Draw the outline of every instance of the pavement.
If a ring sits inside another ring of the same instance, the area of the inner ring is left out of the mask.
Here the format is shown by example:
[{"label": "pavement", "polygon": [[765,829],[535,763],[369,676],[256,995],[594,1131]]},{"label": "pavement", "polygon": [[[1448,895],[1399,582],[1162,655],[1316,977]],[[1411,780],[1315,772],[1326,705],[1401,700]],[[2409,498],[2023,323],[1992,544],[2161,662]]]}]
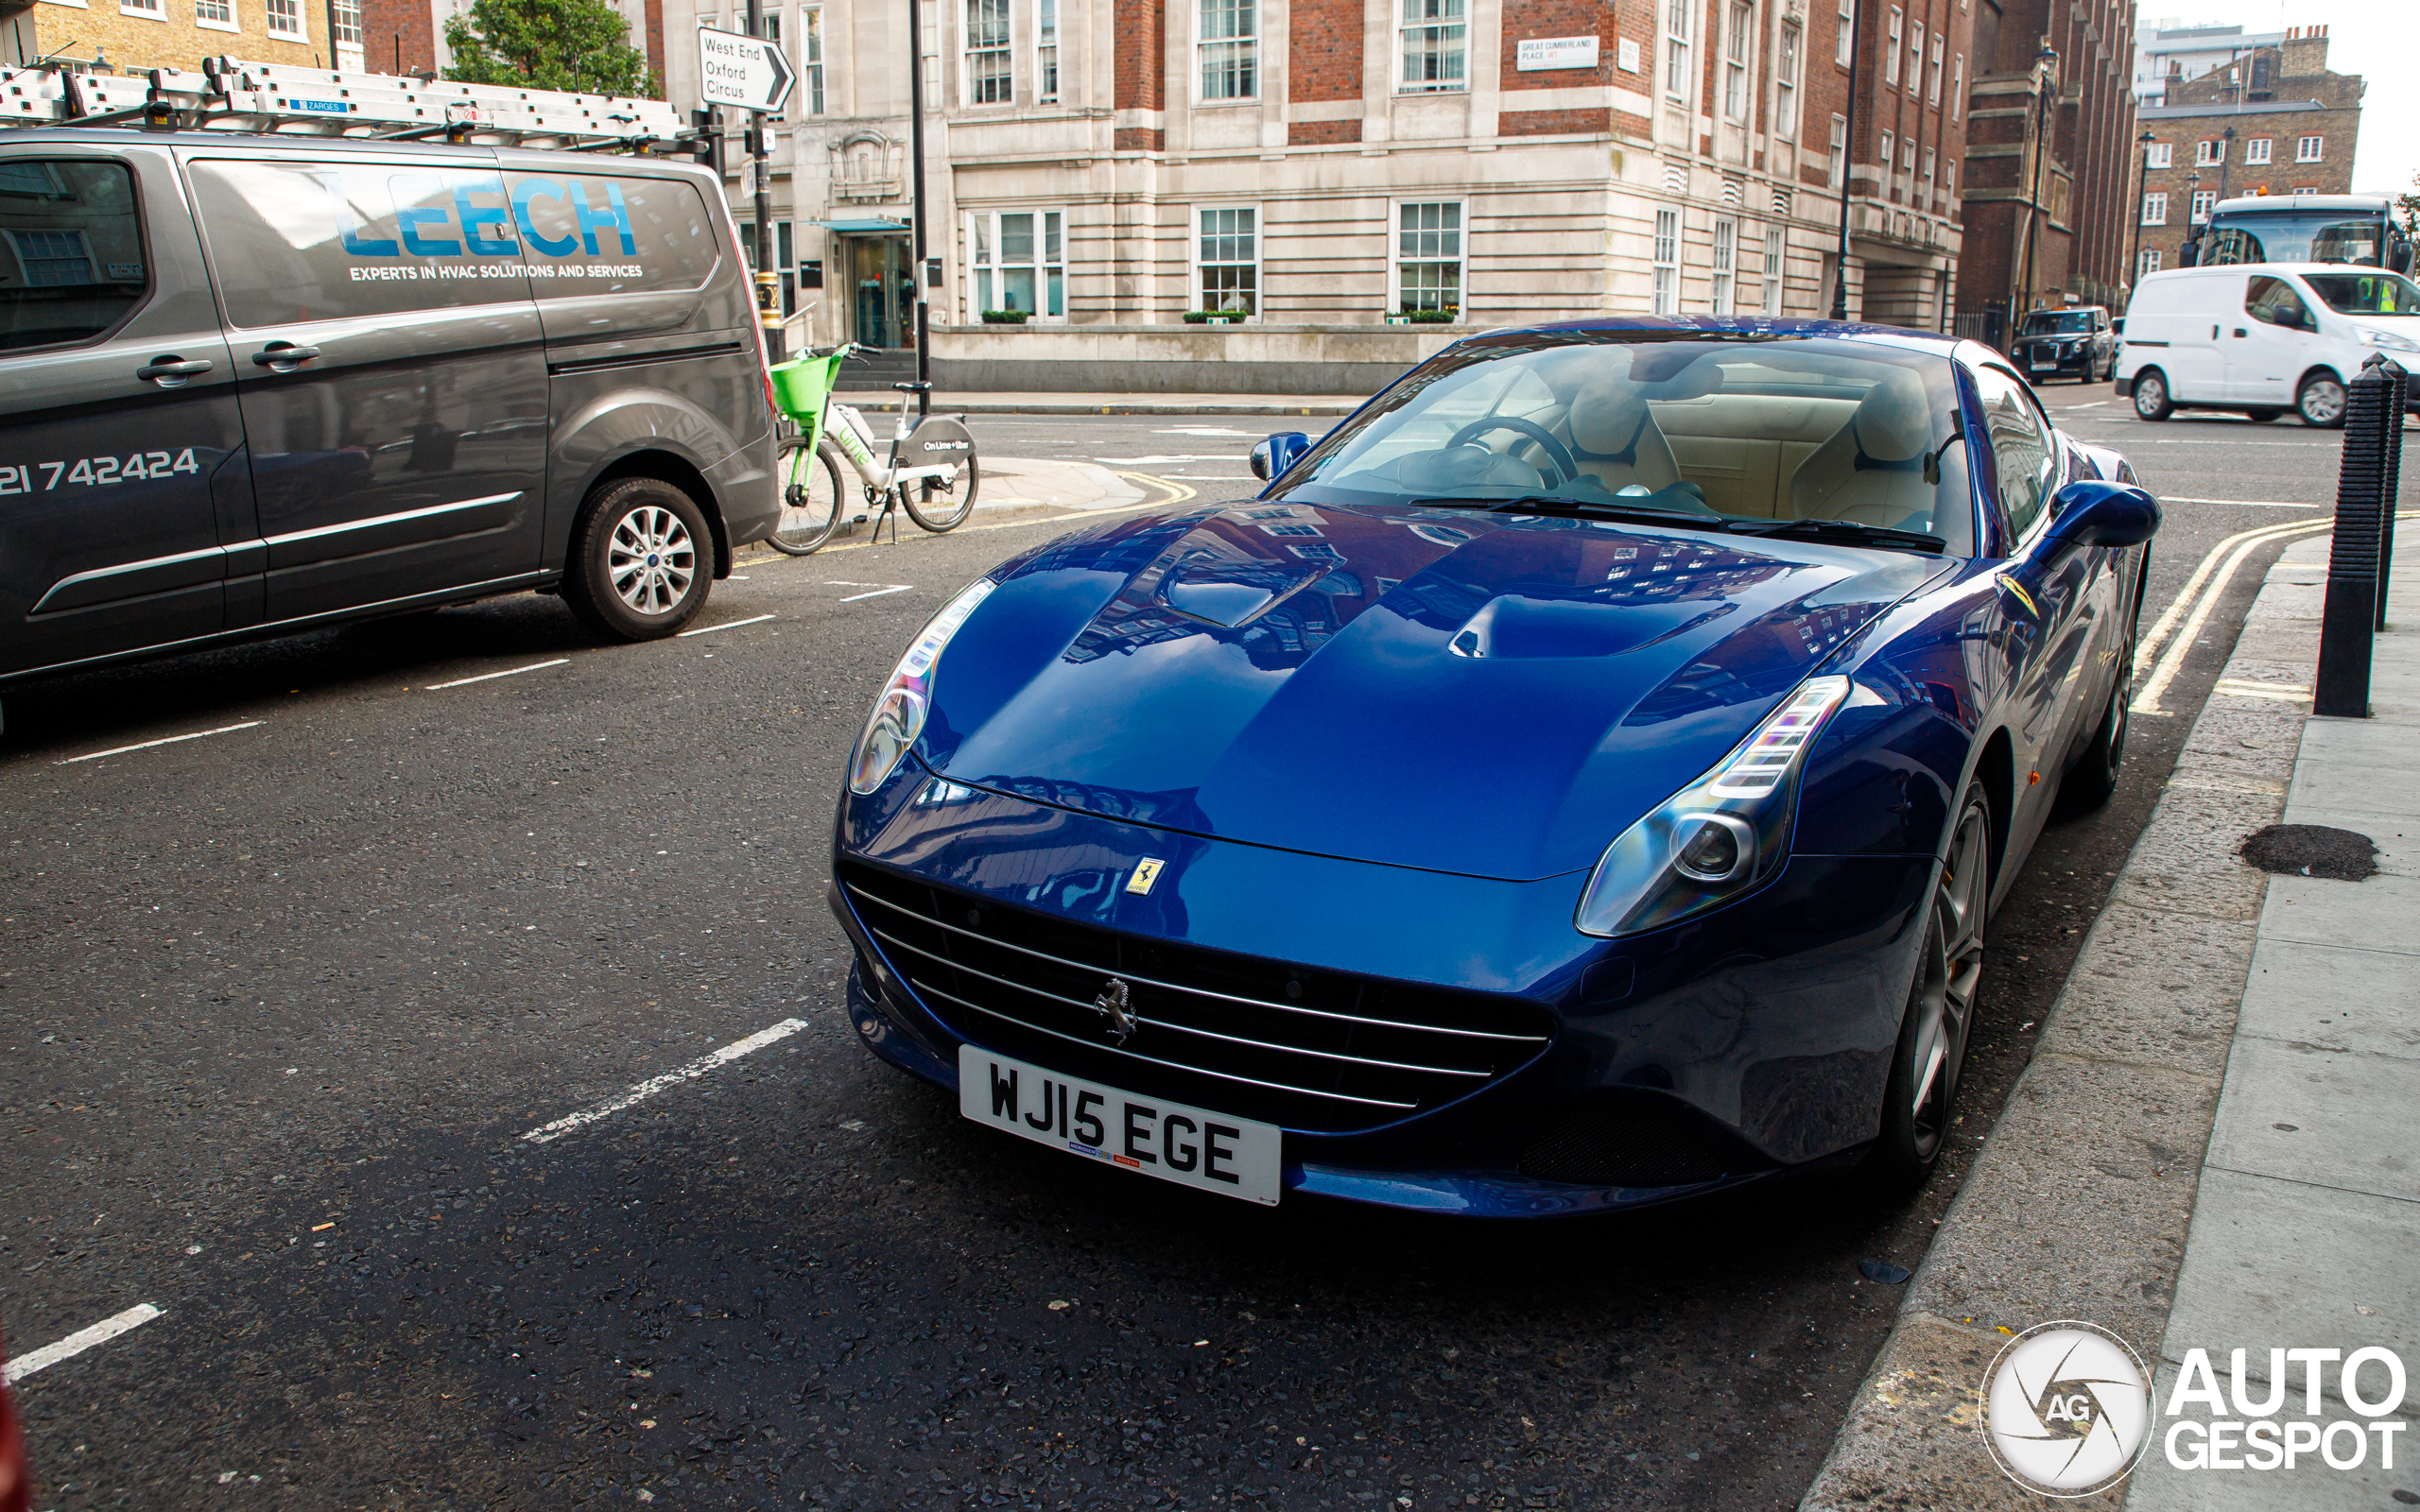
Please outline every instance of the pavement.
[{"label": "pavement", "polygon": [[[2141,837],[2085,940],[2028,1065],[1910,1284],[1901,1313],[1802,1506],[2014,1508],[2043,1504],[1999,1472],[1979,1434],[1979,1384],[2009,1337],[2053,1319],[2091,1321],[2125,1338],[2154,1372],[2151,1446],[2128,1482],[2075,1503],[2161,1512],[2376,1508],[2420,1503],[2420,1473],[2403,1373],[2375,1365],[2356,1383],[2371,1412],[2351,1410],[2332,1366],[2307,1399],[2305,1372],[2270,1350],[2392,1349],[2400,1361],[2420,1361],[2420,1179],[2409,1136],[2420,1092],[2420,850],[2410,838],[2420,805],[2420,563],[2407,552],[2389,596],[2411,618],[2377,638],[2371,720],[2309,716],[2328,538],[2314,534],[2289,547],[2269,575]],[[2390,1448],[2349,1464],[2358,1431],[2328,1441],[2346,1468],[2306,1448],[2290,1469],[2190,1466],[2211,1418],[2298,1420],[2314,1435],[2342,1421],[2408,1425],[2364,1440]],[[2377,844],[2379,872],[2360,882],[2262,873],[2238,853],[2249,834],[2275,822],[2352,830]],[[2236,1407],[2181,1404],[2192,1424],[2171,1440],[2175,1384],[2197,1349]],[[2272,1407],[2272,1366],[2284,1366],[2290,1394]]]},{"label": "pavement", "polygon": [[[933,394],[932,406],[937,411],[972,414],[1068,415],[1285,415],[1342,418],[1367,402],[1366,396],[1271,395],[1198,393],[1124,394],[1003,391]],[[871,412],[897,405],[898,394],[867,392],[836,394],[838,401]]]}]

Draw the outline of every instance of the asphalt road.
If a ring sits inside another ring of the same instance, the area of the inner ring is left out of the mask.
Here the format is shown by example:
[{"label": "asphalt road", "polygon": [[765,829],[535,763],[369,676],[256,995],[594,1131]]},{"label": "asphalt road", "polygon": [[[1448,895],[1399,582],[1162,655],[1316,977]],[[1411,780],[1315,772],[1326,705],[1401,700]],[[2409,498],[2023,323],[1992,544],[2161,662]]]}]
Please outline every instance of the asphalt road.
[{"label": "asphalt road", "polygon": [[[20,1392],[45,1507],[1075,1506],[1789,1506],[1811,1477],[1899,1299],[1858,1274],[1861,1259],[1914,1265],[1964,1166],[1955,1158],[1918,1201],[1878,1210],[1811,1182],[1627,1220],[1510,1230],[1393,1217],[1303,1199],[1263,1211],[1136,1180],[963,1124],[949,1099],[890,1073],[854,1045],[838,1004],[847,951],[822,900],[838,774],[869,701],[914,627],[965,580],[1051,527],[1025,524],[751,562],[717,591],[703,634],[636,647],[592,647],[555,599],[532,597],[6,690],[0,807],[0,1315],[19,1354],[147,1303],[162,1314],[24,1381]],[[2230,644],[2273,541],[2236,574],[2186,649],[2109,809],[2053,828],[1995,926],[1964,1126],[1986,1130]],[[2153,614],[2222,537],[2325,514],[2336,438],[2284,423],[2135,421],[2100,388],[2049,396],[2078,435],[2129,447],[2149,483],[2177,502],[2153,554]],[[996,452],[1081,456],[1241,496],[1247,437],[1216,418],[998,419],[978,427]],[[523,1136],[655,1080],[652,1095],[541,1143]],[[716,1049],[781,1028],[756,1050],[680,1078]]]}]

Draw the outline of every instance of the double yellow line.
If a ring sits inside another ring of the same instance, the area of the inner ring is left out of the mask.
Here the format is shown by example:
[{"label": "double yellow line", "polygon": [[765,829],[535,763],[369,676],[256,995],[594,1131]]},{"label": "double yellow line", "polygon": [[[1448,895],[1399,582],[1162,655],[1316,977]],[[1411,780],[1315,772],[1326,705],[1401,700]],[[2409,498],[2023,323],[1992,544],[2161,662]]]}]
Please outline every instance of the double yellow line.
[{"label": "double yellow line", "polygon": [[[2133,670],[2140,684],[2130,712],[2153,716],[2169,715],[2161,703],[2211,615],[2245,561],[2266,544],[2332,528],[2333,515],[2244,531],[2221,541],[2204,558],[2178,593],[2138,643]],[[2396,518],[2413,519],[2416,512],[2403,511]]]}]

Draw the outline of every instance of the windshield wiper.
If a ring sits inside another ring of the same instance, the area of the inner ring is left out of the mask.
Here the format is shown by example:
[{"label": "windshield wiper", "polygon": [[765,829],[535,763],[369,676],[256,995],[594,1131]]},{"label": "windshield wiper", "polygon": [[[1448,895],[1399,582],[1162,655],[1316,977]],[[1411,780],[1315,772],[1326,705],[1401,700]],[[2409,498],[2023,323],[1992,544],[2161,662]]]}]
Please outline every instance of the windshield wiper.
[{"label": "windshield wiper", "polygon": [[1804,537],[1821,540],[1842,540],[1863,544],[1931,554],[1944,554],[1947,545],[1942,539],[1928,534],[1835,519],[1796,519],[1772,522],[1732,519],[1724,526],[1735,533],[1767,537]]},{"label": "windshield wiper", "polygon": [[1707,528],[1720,528],[1720,516],[1700,510],[1664,507],[1647,504],[1633,504],[1623,500],[1583,501],[1544,494],[1528,494],[1503,499],[1470,496],[1431,496],[1411,498],[1406,502],[1414,507],[1476,509],[1496,512],[1534,513],[1593,519],[1685,523]]}]

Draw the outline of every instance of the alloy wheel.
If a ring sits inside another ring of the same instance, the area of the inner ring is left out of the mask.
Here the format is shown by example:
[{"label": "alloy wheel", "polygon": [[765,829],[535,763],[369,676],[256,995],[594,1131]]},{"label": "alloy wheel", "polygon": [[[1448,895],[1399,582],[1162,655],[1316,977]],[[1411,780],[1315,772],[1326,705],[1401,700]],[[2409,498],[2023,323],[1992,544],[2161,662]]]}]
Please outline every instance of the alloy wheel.
[{"label": "alloy wheel", "polygon": [[2314,378],[2304,386],[2299,400],[2299,409],[2306,421],[2316,426],[2331,426],[2342,420],[2346,405],[2346,391],[2342,384],[2330,377]]},{"label": "alloy wheel", "polygon": [[1983,956],[1983,926],[1988,871],[1988,821],[1980,803],[1970,805],[1962,818],[1937,891],[1920,962],[1916,1011],[1919,1015],[1910,1108],[1912,1126],[1923,1157],[1928,1160],[1945,1136],[1974,1010]]},{"label": "alloy wheel", "polygon": [[640,614],[660,615],[672,611],[684,598],[697,569],[697,549],[686,526],[672,510],[650,503],[634,507],[614,525],[609,544],[607,573],[615,593],[628,608]]}]

